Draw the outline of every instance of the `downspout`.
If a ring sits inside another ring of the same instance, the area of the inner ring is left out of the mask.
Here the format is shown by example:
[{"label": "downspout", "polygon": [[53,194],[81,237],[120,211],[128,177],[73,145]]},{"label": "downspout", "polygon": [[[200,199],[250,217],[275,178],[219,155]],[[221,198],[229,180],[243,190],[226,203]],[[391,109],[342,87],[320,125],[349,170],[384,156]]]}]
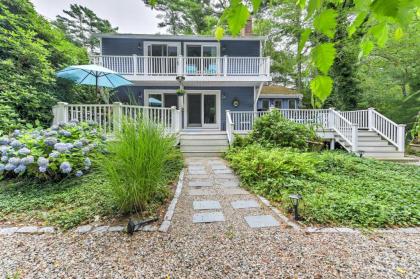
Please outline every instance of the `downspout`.
[{"label": "downspout", "polygon": [[257,102],[261,93],[262,89],[264,85],[264,82],[261,82],[258,89],[257,96],[255,97],[254,104],[254,112],[258,111],[257,110]]}]

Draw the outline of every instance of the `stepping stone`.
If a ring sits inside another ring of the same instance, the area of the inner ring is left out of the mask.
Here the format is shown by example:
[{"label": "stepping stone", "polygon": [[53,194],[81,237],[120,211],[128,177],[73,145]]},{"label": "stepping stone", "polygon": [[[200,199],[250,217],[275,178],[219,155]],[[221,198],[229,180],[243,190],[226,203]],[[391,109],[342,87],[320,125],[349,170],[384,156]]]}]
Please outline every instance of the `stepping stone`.
[{"label": "stepping stone", "polygon": [[227,188],[230,187],[239,187],[239,182],[237,181],[224,180],[224,181],[218,183],[218,185],[221,185],[219,186]]},{"label": "stepping stone", "polygon": [[224,163],[223,161],[219,160],[210,160],[209,159],[208,164],[213,165],[223,165]]},{"label": "stepping stone", "polygon": [[216,195],[216,194],[215,190],[211,189],[189,189],[188,194],[191,196],[205,196]]},{"label": "stepping stone", "polygon": [[228,188],[222,188],[222,195],[249,195],[249,193],[245,190],[241,188],[237,187],[232,187]]},{"label": "stepping stone", "polygon": [[187,168],[191,171],[192,170],[205,170],[205,167],[202,165],[191,165]]},{"label": "stepping stone", "polygon": [[188,179],[190,180],[194,180],[207,179],[209,178],[209,175],[204,175],[200,174],[202,175],[188,175]]},{"label": "stepping stone", "polygon": [[210,212],[206,213],[197,213],[193,215],[193,223],[205,223],[220,222],[224,222],[225,220],[224,216],[222,212]]},{"label": "stepping stone", "polygon": [[213,165],[210,167],[214,170],[223,170],[228,169],[227,166],[223,165]]},{"label": "stepping stone", "polygon": [[245,219],[248,224],[251,228],[256,228],[271,227],[275,227],[279,226],[279,223],[273,216],[269,215],[261,215],[257,216],[245,216]]},{"label": "stepping stone", "polygon": [[238,178],[233,174],[215,174],[215,179],[223,179],[238,180]]},{"label": "stepping stone", "polygon": [[211,200],[205,200],[201,201],[194,201],[193,204],[193,209],[196,210],[200,210],[217,209],[221,209],[221,205],[220,205],[219,201]]},{"label": "stepping stone", "polygon": [[205,174],[209,175],[208,174],[205,170],[189,170],[189,174],[192,175],[207,175]]},{"label": "stepping stone", "polygon": [[254,208],[259,208],[260,206],[258,202],[254,200],[239,200],[231,202],[232,207],[235,209],[239,209]]},{"label": "stepping stone", "polygon": [[213,186],[213,183],[209,180],[192,180],[188,182],[188,185],[191,187],[209,187]]},{"label": "stepping stone", "polygon": [[218,174],[231,174],[233,173],[232,170],[228,169],[222,169],[224,170],[218,169],[217,169],[213,171],[215,172],[213,173]]}]

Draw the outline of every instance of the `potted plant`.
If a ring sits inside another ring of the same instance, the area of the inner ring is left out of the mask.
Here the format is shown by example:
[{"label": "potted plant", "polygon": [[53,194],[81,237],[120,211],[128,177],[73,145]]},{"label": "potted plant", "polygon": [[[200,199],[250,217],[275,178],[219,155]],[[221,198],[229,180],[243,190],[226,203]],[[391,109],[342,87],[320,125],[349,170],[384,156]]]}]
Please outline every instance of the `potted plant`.
[{"label": "potted plant", "polygon": [[178,96],[182,96],[187,92],[183,89],[178,89],[177,88],[176,93]]}]

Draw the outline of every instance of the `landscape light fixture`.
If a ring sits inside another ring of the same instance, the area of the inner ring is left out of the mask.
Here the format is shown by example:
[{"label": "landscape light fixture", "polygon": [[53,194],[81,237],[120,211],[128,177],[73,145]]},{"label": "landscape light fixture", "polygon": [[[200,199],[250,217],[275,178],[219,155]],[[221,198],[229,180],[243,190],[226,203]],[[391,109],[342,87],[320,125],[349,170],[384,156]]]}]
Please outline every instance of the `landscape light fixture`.
[{"label": "landscape light fixture", "polygon": [[299,220],[298,208],[299,204],[299,200],[303,198],[302,197],[300,194],[293,194],[289,195],[289,197],[291,200],[293,206],[294,216],[294,220]]},{"label": "landscape light fixture", "polygon": [[358,151],[360,159],[361,158],[362,158],[365,152],[363,151]]},{"label": "landscape light fixture", "polygon": [[137,231],[143,226],[147,224],[158,220],[158,218],[154,217],[155,218],[150,218],[143,220],[138,221],[134,221],[130,219],[127,225],[127,232],[129,235],[133,235],[134,232]]}]

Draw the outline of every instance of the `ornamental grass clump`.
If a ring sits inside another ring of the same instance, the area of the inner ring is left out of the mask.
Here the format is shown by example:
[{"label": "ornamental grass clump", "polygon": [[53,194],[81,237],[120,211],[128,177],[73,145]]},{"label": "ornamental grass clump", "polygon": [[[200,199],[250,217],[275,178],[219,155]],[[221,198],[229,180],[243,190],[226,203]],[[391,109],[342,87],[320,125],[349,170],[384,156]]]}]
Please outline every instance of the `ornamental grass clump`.
[{"label": "ornamental grass clump", "polygon": [[106,139],[99,133],[95,124],[71,122],[67,124],[62,124],[46,129],[38,129],[16,130],[9,135],[0,136],[0,179],[11,179],[19,177],[24,177],[37,178],[43,180],[58,180],[73,175],[80,176],[89,171],[91,164],[89,157],[95,157],[98,152],[102,150]]},{"label": "ornamental grass clump", "polygon": [[[119,207],[123,213],[143,212],[154,206],[162,203],[169,193],[168,183],[173,175],[174,171],[179,171],[180,167],[180,161],[182,166],[182,160],[180,156],[174,156],[178,151],[174,146],[174,138],[166,135],[163,128],[151,122],[139,119],[138,121],[132,120],[127,120],[123,121],[121,129],[117,134],[115,141],[110,143],[108,149],[110,154],[101,161]],[[175,167],[168,168],[168,166],[173,166],[174,162],[177,162]]]}]

